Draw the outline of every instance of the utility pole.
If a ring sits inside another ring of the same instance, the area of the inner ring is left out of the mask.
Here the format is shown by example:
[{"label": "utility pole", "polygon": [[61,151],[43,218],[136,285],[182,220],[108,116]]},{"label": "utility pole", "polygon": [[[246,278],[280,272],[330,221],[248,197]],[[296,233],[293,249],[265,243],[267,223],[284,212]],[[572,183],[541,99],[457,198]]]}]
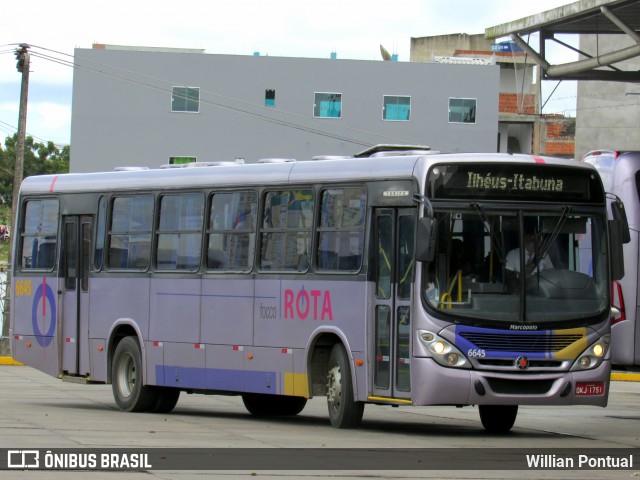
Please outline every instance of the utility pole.
[{"label": "utility pole", "polygon": [[[16,49],[17,69],[22,75],[18,130],[17,135],[16,156],[14,168],[14,175],[12,199],[12,209],[11,240],[16,235],[18,228],[17,221],[18,201],[19,191],[23,178],[27,109],[30,57],[28,44],[23,43]],[[10,355],[9,334],[10,310],[11,274],[13,262],[12,253],[12,249],[10,248],[8,257],[6,289],[5,293],[3,319],[2,337],[0,341],[0,356],[6,356]]]}]

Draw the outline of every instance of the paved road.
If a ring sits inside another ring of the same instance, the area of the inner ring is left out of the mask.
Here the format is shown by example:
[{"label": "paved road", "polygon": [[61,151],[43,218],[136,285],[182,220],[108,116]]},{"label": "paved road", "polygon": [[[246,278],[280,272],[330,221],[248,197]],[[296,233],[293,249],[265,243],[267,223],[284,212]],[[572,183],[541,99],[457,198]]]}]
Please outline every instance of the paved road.
[{"label": "paved road", "polygon": [[[301,448],[454,448],[459,450],[461,465],[470,448],[568,448],[579,449],[640,448],[640,382],[612,381],[610,405],[605,409],[593,407],[522,407],[512,433],[505,436],[489,436],[482,429],[476,408],[366,406],[363,427],[356,430],[336,430],[329,426],[324,398],[312,399],[301,414],[294,418],[257,419],[246,412],[239,397],[183,395],[172,414],[124,413],[116,410],[109,385],[79,385],[64,383],[27,367],[0,365],[0,448],[191,448]],[[366,478],[556,479],[607,478],[640,478],[640,454],[631,470],[570,470],[502,471],[497,470],[429,471],[309,471],[305,472],[199,471],[91,472],[1,471],[1,480],[28,479],[94,480],[105,478],[121,480],[191,480],[207,478],[315,479]]]}]

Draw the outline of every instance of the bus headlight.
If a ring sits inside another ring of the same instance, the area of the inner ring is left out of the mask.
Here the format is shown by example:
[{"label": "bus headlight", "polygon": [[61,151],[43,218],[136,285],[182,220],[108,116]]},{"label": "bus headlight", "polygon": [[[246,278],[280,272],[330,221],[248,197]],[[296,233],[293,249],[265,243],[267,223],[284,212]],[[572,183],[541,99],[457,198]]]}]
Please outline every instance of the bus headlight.
[{"label": "bus headlight", "polygon": [[432,332],[423,330],[419,330],[418,332],[420,340],[430,353],[435,361],[442,366],[460,368],[471,368],[470,364],[466,358],[456,347],[446,340]]},{"label": "bus headlight", "polygon": [[610,335],[606,335],[594,343],[581,354],[571,368],[571,371],[592,369],[598,367],[602,362],[607,354],[610,342]]}]

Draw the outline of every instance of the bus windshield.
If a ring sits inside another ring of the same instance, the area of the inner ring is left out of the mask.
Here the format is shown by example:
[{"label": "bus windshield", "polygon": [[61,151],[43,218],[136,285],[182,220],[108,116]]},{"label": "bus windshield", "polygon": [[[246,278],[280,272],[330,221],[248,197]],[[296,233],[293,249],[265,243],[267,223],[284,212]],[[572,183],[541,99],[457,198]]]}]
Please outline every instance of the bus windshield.
[{"label": "bus windshield", "polygon": [[602,218],[586,213],[573,213],[568,206],[561,210],[541,211],[486,209],[474,203],[463,209],[434,209],[437,224],[436,253],[434,261],[428,264],[423,291],[428,305],[443,314],[455,317],[462,323],[485,324],[494,322],[529,325],[545,324],[545,329],[554,323],[593,323],[601,321],[608,308],[608,278],[605,227]]}]

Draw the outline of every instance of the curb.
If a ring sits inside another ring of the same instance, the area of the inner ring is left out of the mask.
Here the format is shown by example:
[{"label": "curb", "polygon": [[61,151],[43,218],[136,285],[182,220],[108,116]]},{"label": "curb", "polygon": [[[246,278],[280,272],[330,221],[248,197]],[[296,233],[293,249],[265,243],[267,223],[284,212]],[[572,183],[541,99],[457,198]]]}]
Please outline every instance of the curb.
[{"label": "curb", "polygon": [[614,381],[633,381],[637,382],[640,381],[640,373],[622,372],[612,372],[611,375],[611,380]]},{"label": "curb", "polygon": [[24,364],[15,360],[11,357],[0,356],[0,365],[6,365],[23,366]]}]

